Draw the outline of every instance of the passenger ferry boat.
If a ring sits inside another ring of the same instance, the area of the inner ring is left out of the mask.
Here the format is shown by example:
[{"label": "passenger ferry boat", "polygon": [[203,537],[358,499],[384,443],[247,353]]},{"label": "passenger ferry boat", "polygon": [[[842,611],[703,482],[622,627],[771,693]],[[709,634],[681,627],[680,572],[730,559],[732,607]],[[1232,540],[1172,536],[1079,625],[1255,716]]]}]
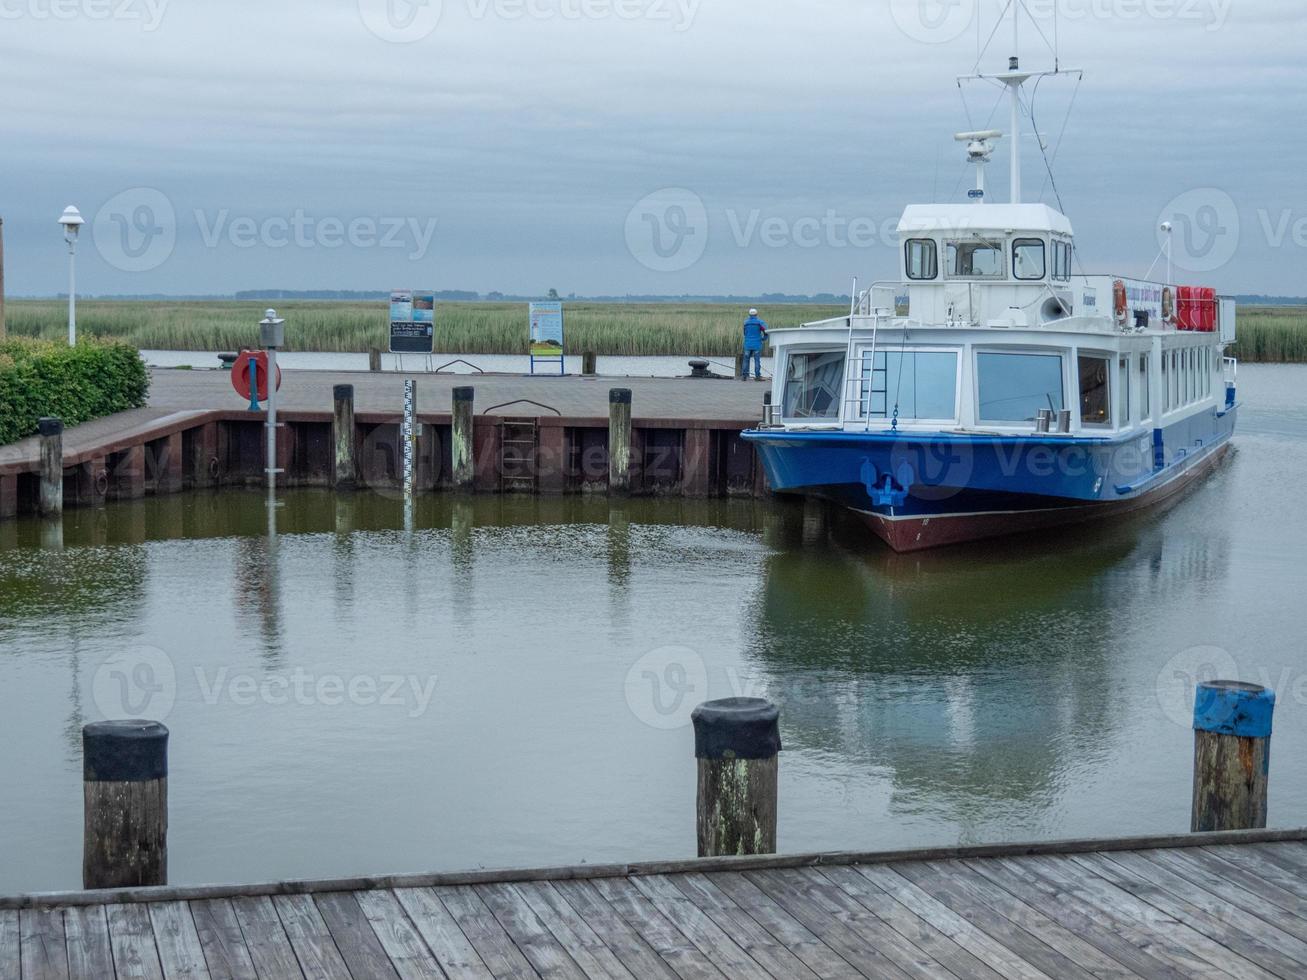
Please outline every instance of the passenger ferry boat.
[{"label": "passenger ferry boat", "polygon": [[772,490],[822,496],[854,510],[896,551],[908,551],[1122,514],[1179,494],[1215,466],[1227,451],[1237,416],[1235,361],[1222,355],[1235,336],[1235,303],[1202,286],[1147,280],[1073,273],[1073,230],[1067,216],[1041,203],[1021,203],[1019,93],[1025,80],[1052,72],[1023,72],[1014,56],[1006,73],[984,76],[1007,85],[1011,102],[1010,203],[988,203],[983,173],[999,131],[958,133],[977,172],[970,204],[908,205],[898,224],[900,279],[854,290],[849,315],[769,332],[777,367],[763,425],[742,434],[757,448]]}]

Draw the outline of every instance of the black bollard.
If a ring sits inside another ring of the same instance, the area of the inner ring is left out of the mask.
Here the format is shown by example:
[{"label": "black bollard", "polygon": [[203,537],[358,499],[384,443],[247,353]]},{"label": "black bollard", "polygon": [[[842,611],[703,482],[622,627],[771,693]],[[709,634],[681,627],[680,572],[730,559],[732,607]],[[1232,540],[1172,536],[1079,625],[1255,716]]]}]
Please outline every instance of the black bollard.
[{"label": "black bollard", "polygon": [[698,774],[697,805],[697,843],[699,856],[770,854],[776,852],[779,733],[779,708],[765,699],[736,697],[704,702],[692,711]]},{"label": "black bollard", "polygon": [[144,720],[114,720],[89,724],[83,727],[84,780],[84,841],[83,884],[86,889],[167,884],[167,755],[168,729],[159,722]]}]

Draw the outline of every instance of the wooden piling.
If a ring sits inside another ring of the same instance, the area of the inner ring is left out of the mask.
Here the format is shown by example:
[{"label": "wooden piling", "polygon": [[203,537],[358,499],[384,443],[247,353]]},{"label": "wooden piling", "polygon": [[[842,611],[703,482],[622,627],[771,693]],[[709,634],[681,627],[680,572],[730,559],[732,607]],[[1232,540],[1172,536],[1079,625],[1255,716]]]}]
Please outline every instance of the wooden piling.
[{"label": "wooden piling", "polygon": [[43,417],[38,420],[40,455],[40,474],[38,508],[41,515],[48,516],[60,514],[63,508],[63,476],[62,445],[63,423],[59,418]]},{"label": "wooden piling", "polygon": [[1194,762],[1191,831],[1260,829],[1266,827],[1270,736],[1275,697],[1274,692],[1259,685],[1233,681],[1216,680],[1199,684],[1196,691],[1194,713]]},{"label": "wooden piling", "polygon": [[472,489],[475,477],[474,452],[474,388],[470,386],[462,386],[453,388],[452,405],[451,448],[454,487],[461,489]]},{"label": "wooden piling", "polygon": [[699,857],[776,853],[778,754],[781,748],[777,706],[763,699],[737,697],[705,702],[692,711],[697,765],[697,845]]},{"label": "wooden piling", "polygon": [[609,460],[609,491],[617,493],[630,492],[630,482],[632,419],[632,391],[625,388],[612,388],[610,393],[608,462]]},{"label": "wooden piling", "polygon": [[334,484],[337,490],[353,490],[357,481],[357,467],[354,410],[354,386],[349,384],[333,385],[333,438],[335,463],[334,470]]},{"label": "wooden piling", "polygon": [[86,889],[162,885],[167,884],[167,755],[168,729],[160,723],[146,720],[114,720],[89,724],[83,727],[84,784],[84,838],[83,885]]},{"label": "wooden piling", "polygon": [[369,372],[381,372],[381,349],[374,347],[369,349]]},{"label": "wooden piling", "polygon": [[582,353],[582,375],[589,377],[594,376],[596,372],[597,359],[594,351],[586,351]]}]

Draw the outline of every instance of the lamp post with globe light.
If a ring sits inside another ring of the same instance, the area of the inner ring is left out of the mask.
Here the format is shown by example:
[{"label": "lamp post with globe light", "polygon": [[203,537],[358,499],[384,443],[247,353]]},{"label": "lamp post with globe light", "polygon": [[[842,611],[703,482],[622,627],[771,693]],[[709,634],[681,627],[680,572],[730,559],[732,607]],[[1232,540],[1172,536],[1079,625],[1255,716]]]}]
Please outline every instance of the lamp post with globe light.
[{"label": "lamp post with globe light", "polygon": [[75,346],[76,342],[75,270],[75,246],[80,228],[84,224],[84,220],[77,208],[70,205],[64,209],[59,221],[64,230],[64,237],[69,249],[69,295],[68,318],[68,341],[70,346]]}]

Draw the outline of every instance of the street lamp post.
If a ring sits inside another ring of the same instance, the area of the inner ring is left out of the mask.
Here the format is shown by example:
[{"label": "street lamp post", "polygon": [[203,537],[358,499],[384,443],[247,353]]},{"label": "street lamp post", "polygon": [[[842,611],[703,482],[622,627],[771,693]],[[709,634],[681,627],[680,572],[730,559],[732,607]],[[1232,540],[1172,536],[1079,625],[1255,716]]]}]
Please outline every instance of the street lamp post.
[{"label": "street lamp post", "polygon": [[75,346],[76,340],[75,274],[75,246],[80,228],[84,224],[84,220],[77,208],[70,205],[64,209],[59,221],[64,230],[64,235],[69,251],[69,295],[68,318],[68,341],[70,346]]}]

